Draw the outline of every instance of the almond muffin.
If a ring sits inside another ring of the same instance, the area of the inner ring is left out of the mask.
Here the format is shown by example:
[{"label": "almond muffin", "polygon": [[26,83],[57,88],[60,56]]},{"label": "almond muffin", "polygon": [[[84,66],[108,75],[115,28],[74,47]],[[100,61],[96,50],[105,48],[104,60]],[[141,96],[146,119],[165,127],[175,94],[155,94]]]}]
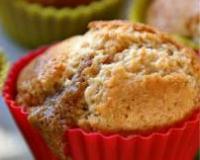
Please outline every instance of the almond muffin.
[{"label": "almond muffin", "polygon": [[128,134],[141,133],[148,131],[155,131],[172,125],[182,120],[191,114],[200,104],[200,60],[193,51],[178,44],[171,38],[155,29],[142,24],[135,24],[125,21],[97,21],[89,23],[89,31],[83,35],[70,38],[49,48],[43,55],[39,56],[23,69],[18,79],[16,101],[27,109],[29,122],[39,130],[49,146],[60,159],[67,159],[62,150],[65,144],[62,140],[62,136],[67,129],[75,127],[81,128],[89,132],[97,131],[103,133],[124,133]]},{"label": "almond muffin", "polygon": [[[147,16],[147,23],[153,26],[157,27],[163,31],[170,32],[168,33],[173,33],[185,36],[192,38],[194,42],[198,45],[199,45],[200,29],[200,9],[199,11],[200,5],[200,0],[192,0],[188,1],[176,0],[167,0],[169,1],[163,0],[154,0],[150,5],[148,9]],[[161,10],[162,7],[162,12]]]}]

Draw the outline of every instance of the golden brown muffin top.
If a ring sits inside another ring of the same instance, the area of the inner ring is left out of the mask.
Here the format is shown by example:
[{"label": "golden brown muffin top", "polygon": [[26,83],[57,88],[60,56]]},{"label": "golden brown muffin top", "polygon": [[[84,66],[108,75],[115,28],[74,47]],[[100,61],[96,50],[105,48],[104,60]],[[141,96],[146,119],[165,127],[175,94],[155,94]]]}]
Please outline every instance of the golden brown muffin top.
[{"label": "golden brown muffin top", "polygon": [[[34,60],[24,68],[18,80],[17,91],[18,89],[17,102],[28,107],[30,122],[40,130],[53,149],[58,149],[62,142],[60,137],[65,130],[70,127],[79,127],[91,131],[98,131],[107,133],[120,132],[141,132],[170,125],[183,119],[200,105],[200,60],[193,51],[178,44],[169,37],[153,28],[142,24],[135,24],[125,21],[97,21],[89,24],[89,30],[85,35],[73,37],[58,44],[48,49],[48,51]],[[55,151],[62,157],[61,151]]]}]

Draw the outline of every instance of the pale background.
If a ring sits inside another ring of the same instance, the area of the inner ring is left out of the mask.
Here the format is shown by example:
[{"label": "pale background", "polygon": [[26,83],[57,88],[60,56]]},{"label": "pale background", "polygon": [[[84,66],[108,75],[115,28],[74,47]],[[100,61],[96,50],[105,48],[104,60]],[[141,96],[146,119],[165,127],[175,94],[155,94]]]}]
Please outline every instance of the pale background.
[{"label": "pale background", "polygon": [[[31,160],[35,159],[33,158],[29,149],[26,144],[20,132],[17,128],[15,124],[2,99],[2,97],[0,97],[0,160]],[[0,46],[5,52],[10,61],[15,61],[24,55],[29,50],[18,45],[10,39],[9,38],[4,32],[0,24]],[[131,0],[124,0],[126,4],[125,5],[122,14],[122,18],[126,18],[128,16],[126,16],[129,11],[129,7],[131,2]]]}]

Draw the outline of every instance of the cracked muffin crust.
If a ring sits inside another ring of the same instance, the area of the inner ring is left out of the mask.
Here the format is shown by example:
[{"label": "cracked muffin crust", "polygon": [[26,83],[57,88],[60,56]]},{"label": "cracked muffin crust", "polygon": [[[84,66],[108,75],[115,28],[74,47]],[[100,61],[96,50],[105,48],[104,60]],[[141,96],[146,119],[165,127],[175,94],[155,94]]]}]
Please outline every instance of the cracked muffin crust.
[{"label": "cracked muffin crust", "polygon": [[16,99],[18,103],[26,107],[29,113],[29,120],[41,133],[52,150],[57,154],[60,159],[66,159],[63,150],[64,143],[61,137],[68,128],[79,127],[89,131],[97,131],[105,133],[130,133],[143,132],[169,126],[177,122],[182,120],[200,105],[200,60],[193,51],[177,44],[171,38],[155,29],[145,25],[139,24],[135,24],[125,21],[97,21],[89,24],[89,30],[85,35],[73,37],[58,44],[50,48],[42,55],[38,57],[25,67],[18,79],[17,89],[18,93]]}]

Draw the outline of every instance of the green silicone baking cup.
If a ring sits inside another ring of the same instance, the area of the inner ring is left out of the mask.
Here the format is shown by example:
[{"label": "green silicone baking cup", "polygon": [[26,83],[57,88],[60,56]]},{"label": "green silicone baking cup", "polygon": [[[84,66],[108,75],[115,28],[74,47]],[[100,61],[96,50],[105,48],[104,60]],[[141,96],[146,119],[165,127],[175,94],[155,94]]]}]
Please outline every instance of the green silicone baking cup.
[{"label": "green silicone baking cup", "polygon": [[8,71],[9,65],[6,59],[4,53],[3,55],[2,51],[0,51],[0,93],[1,95],[1,90],[4,83],[4,81],[6,77]]},{"label": "green silicone baking cup", "polygon": [[[145,19],[147,10],[148,10],[148,7],[151,2],[150,0],[134,0],[134,3],[133,1],[132,6],[130,10],[129,19],[133,21],[134,22],[140,22],[145,23]],[[175,34],[171,35],[178,41],[183,44],[194,49],[198,50],[200,49],[200,45],[196,43],[195,43],[190,39],[184,36],[178,35],[173,35]]]},{"label": "green silicone baking cup", "polygon": [[200,149],[198,152],[195,160],[200,160]]},{"label": "green silicone baking cup", "polygon": [[86,29],[89,22],[93,20],[112,19],[117,18],[119,14],[120,9],[122,0],[100,0],[94,1],[87,5],[82,5],[75,8],[64,7],[59,9],[54,7],[44,7],[38,4],[32,4],[27,2],[23,0],[0,0],[0,15],[2,24],[5,30],[9,35],[17,41],[26,46],[31,48],[36,47],[39,45],[51,43],[68,37],[77,34],[83,33]]}]

